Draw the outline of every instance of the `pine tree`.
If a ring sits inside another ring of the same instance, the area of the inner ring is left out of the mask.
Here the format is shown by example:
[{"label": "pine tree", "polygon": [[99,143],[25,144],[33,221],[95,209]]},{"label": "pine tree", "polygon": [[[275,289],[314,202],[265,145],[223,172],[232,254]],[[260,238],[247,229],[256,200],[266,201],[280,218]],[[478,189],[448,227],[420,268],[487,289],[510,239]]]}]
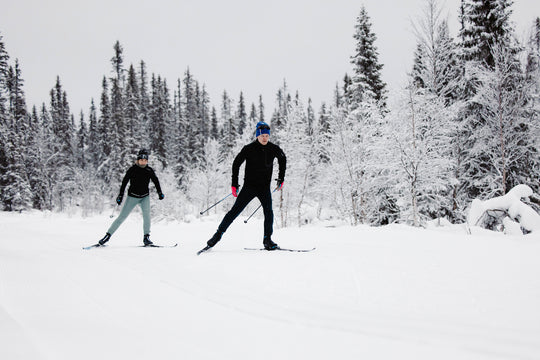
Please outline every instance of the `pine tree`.
[{"label": "pine tree", "polygon": [[378,62],[378,53],[375,44],[376,36],[371,29],[372,25],[370,19],[364,6],[362,6],[360,13],[356,21],[354,38],[356,41],[356,45],[354,55],[350,57],[354,73],[352,80],[349,100],[351,105],[351,110],[356,109],[361,102],[371,99],[380,102],[381,106],[385,106],[386,96],[385,92],[386,85],[381,78],[381,70],[383,66]]},{"label": "pine tree", "polygon": [[8,71],[7,80],[7,89],[9,96],[9,111],[14,117],[16,121],[20,121],[22,119],[27,115],[26,104],[23,88],[24,82],[21,75],[21,70],[18,63],[18,59],[15,62],[15,67],[9,67]]},{"label": "pine tree", "polygon": [[168,125],[171,121],[170,110],[170,105],[167,86],[160,76],[152,75],[152,79],[151,83],[152,93],[149,117],[151,131],[148,135],[150,139],[151,149],[152,153],[158,161],[159,160],[165,168],[169,165],[167,161],[168,157],[168,147],[170,144],[170,140],[167,131]]},{"label": "pine tree", "polygon": [[73,204],[75,185],[74,179],[75,169],[74,138],[75,134],[66,93],[62,88],[59,77],[57,77],[56,85],[50,92],[51,101],[50,108],[50,115],[52,123],[52,134],[54,138],[52,149],[56,155],[54,164],[51,168],[55,175],[54,196],[56,204],[61,211]]},{"label": "pine tree", "polygon": [[207,141],[210,137],[211,121],[210,110],[211,112],[210,105],[210,98],[205,85],[203,85],[200,97],[199,114],[200,112],[200,121],[201,141],[199,145],[201,149],[204,147]]},{"label": "pine tree", "polygon": [[114,46],[114,55],[111,59],[111,63],[114,76],[109,79],[111,85],[110,94],[111,137],[111,153],[109,154],[110,166],[112,173],[112,179],[113,183],[117,183],[121,181],[124,171],[125,166],[130,162],[130,146],[133,142],[129,128],[128,121],[126,116],[125,91],[125,74],[123,49],[118,40]]},{"label": "pine tree", "polygon": [[513,30],[510,21],[512,0],[462,0],[462,12],[461,16],[462,28],[460,32],[460,36],[462,43],[463,55],[466,60],[472,60],[485,63],[489,67],[493,68],[495,61],[492,51],[492,47],[497,44],[509,44]]},{"label": "pine tree", "polygon": [[9,151],[8,147],[9,131],[8,131],[10,122],[8,115],[8,110],[7,106],[8,102],[8,96],[7,92],[8,86],[7,81],[9,65],[8,64],[9,56],[5,48],[2,36],[0,34],[0,200],[3,208],[7,208],[6,195],[4,192],[5,187],[7,184],[7,178],[3,175],[7,173],[8,164],[8,155]]},{"label": "pine tree", "polygon": [[414,54],[413,64],[413,68],[411,74],[412,79],[413,77],[413,83],[415,87],[420,88],[425,88],[426,84],[423,78],[426,71],[425,59],[426,55],[425,56],[424,46],[420,43],[418,43]]},{"label": "pine tree", "polygon": [[238,131],[237,126],[235,119],[233,115],[232,104],[232,100],[229,96],[226,90],[222,93],[221,101],[220,122],[222,125],[222,141],[223,151],[228,155],[232,155],[232,151],[236,143]]},{"label": "pine tree", "polygon": [[264,122],[265,120],[265,113],[264,115],[265,107],[263,101],[262,95],[259,95],[259,106],[258,108],[259,112],[258,121]]},{"label": "pine tree", "polygon": [[[150,100],[148,90],[148,82],[145,63],[141,60],[139,70],[139,98],[139,122],[144,130],[145,128],[145,133],[149,133],[151,130],[149,127],[149,114]],[[143,137],[140,141],[142,142],[137,145],[141,148],[150,148],[149,139]]]},{"label": "pine tree", "polygon": [[42,201],[41,193],[43,192],[45,179],[42,175],[41,170],[43,166],[42,147],[42,131],[38,113],[35,105],[32,109],[31,115],[28,118],[29,121],[27,131],[25,135],[25,166],[31,192],[32,200],[32,207],[41,210],[45,208],[45,204]]},{"label": "pine tree", "polygon": [[240,92],[238,104],[236,114],[236,118],[238,122],[237,128],[238,128],[237,134],[242,135],[247,125],[247,115],[243,92]]},{"label": "pine tree", "polygon": [[217,140],[219,131],[218,123],[218,119],[217,112],[215,108],[216,107],[212,107],[211,114],[211,126],[210,130],[211,134],[211,138]]},{"label": "pine tree", "polygon": [[54,136],[52,120],[45,104],[42,104],[41,109],[38,115],[39,119],[39,125],[38,145],[40,150],[39,165],[37,169],[36,178],[41,182],[33,188],[39,203],[38,209],[54,210],[54,200],[56,196],[55,191],[55,182],[56,176],[55,169],[57,153],[54,148],[56,140]]},{"label": "pine tree", "polygon": [[31,169],[26,166],[29,165],[28,150],[27,146],[32,137],[29,126],[31,122],[27,113],[26,105],[23,87],[23,81],[20,68],[16,59],[15,67],[9,67],[5,81],[7,97],[9,105],[4,114],[4,122],[2,125],[6,127],[3,131],[3,156],[5,156],[5,162],[1,165],[4,171],[1,175],[2,181],[1,199],[4,205],[4,208],[10,211],[20,211],[31,207],[33,199],[28,174]]},{"label": "pine tree", "polygon": [[103,77],[102,84],[102,92],[100,102],[100,114],[97,125],[98,141],[98,145],[97,149],[99,150],[97,159],[100,165],[99,166],[100,170],[98,174],[108,186],[112,185],[113,181],[116,181],[115,170],[112,166],[111,156],[113,149],[113,143],[115,140],[114,133],[114,129],[111,118],[111,108],[108,87],[108,82],[105,76]]},{"label": "pine tree", "polygon": [[279,143],[281,134],[287,127],[287,121],[291,107],[292,102],[287,83],[285,79],[284,79],[282,87],[278,89],[276,96],[276,104],[277,106],[274,111],[271,120],[272,130],[273,135],[272,136],[275,142]]},{"label": "pine tree", "polygon": [[80,168],[84,170],[88,165],[86,163],[92,159],[88,157],[87,149],[88,150],[89,135],[88,131],[84,117],[84,114],[81,110],[79,124],[79,128],[77,132],[76,152],[77,162]]},{"label": "pine tree", "polygon": [[258,122],[257,111],[256,107],[254,103],[252,103],[250,109],[250,113],[248,119],[248,124],[255,124]]},{"label": "pine tree", "polygon": [[130,142],[128,138],[128,130],[125,116],[123,91],[120,80],[116,78],[110,79],[111,85],[110,101],[111,111],[111,128],[112,132],[111,137],[112,140],[110,144],[111,148],[111,152],[109,156],[111,161],[111,166],[114,172],[114,177],[115,181],[120,181],[125,165],[128,161],[128,145]]},{"label": "pine tree", "polygon": [[98,122],[95,103],[92,98],[91,103],[89,110],[88,137],[87,146],[88,146],[87,151],[87,157],[93,161],[97,161],[100,157],[100,148],[99,150],[100,142],[99,143],[100,136],[98,126]]},{"label": "pine tree", "polygon": [[143,136],[146,132],[142,122],[141,116],[140,105],[141,104],[139,86],[139,80],[133,65],[131,65],[128,71],[128,74],[124,97],[125,99],[125,113],[124,117],[126,122],[127,152],[129,154],[134,154],[141,147]]},{"label": "pine tree", "polygon": [[115,77],[113,78],[117,79],[119,88],[123,88],[125,79],[124,73],[125,73],[123,52],[123,48],[118,40],[114,46],[114,55],[111,59],[111,63],[113,66],[113,70]]},{"label": "pine tree", "polygon": [[306,115],[307,123],[307,128],[306,135],[309,136],[313,136],[315,132],[316,126],[315,120],[316,122],[316,120],[311,98],[308,99],[307,116]]},{"label": "pine tree", "polygon": [[[7,81],[8,72],[9,64],[8,66],[9,56],[5,48],[5,45],[3,41],[3,37],[0,33],[0,116],[6,116],[7,110],[6,104],[7,102],[7,95],[6,97],[7,89]],[[2,120],[0,117],[0,121]]]},{"label": "pine tree", "polygon": [[186,168],[197,161],[197,157],[194,151],[196,142],[193,136],[196,132],[198,128],[197,124],[198,118],[198,110],[196,102],[196,81],[188,68],[184,74],[183,85],[184,85],[182,95],[182,124],[180,128],[180,136],[184,138],[184,155],[183,160],[186,164]]}]

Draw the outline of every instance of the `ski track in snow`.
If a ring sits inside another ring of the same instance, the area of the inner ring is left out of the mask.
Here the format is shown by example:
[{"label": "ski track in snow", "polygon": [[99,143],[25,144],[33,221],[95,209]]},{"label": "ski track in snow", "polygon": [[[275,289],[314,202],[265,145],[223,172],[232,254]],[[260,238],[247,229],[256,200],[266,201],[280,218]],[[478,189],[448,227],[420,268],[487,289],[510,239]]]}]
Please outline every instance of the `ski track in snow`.
[{"label": "ski track in snow", "polygon": [[140,215],[133,214],[110,240],[109,247],[81,250],[99,239],[110,223],[103,217],[82,218],[59,215],[0,213],[0,229],[4,235],[0,243],[0,331],[2,359],[179,359],[210,359],[218,357],[228,359],[326,359],[330,357],[342,359],[540,359],[540,239],[532,236],[510,237],[474,229],[472,236],[460,231],[426,230],[394,225],[380,228],[316,225],[299,228],[275,229],[274,239],[285,248],[318,248],[310,253],[246,251],[242,248],[261,245],[262,219],[253,219],[252,223],[235,222],[218,245],[200,256],[194,255],[214,232],[220,218],[212,218],[190,223],[153,223],[152,240],[157,244],[180,244],[175,248],[136,248],[142,241]]}]

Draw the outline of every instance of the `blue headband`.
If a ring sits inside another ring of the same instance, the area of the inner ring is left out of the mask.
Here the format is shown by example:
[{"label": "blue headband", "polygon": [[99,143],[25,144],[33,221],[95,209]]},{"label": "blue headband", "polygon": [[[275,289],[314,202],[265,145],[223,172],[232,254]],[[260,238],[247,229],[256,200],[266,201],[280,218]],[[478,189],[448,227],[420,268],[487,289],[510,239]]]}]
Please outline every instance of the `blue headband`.
[{"label": "blue headband", "polygon": [[262,134],[266,134],[270,135],[270,129],[269,125],[265,124],[261,124],[263,125],[259,125],[256,130],[256,137],[257,137]]}]

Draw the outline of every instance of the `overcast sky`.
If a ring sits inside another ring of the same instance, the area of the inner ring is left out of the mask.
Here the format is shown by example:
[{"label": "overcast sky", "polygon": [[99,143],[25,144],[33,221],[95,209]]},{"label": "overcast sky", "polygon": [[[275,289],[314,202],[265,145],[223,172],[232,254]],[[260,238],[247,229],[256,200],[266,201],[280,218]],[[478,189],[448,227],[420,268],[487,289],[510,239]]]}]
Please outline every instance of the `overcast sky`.
[{"label": "overcast sky", "polygon": [[[12,64],[17,57],[21,67],[28,107],[49,102],[49,93],[59,75],[73,113],[77,115],[82,110],[87,113],[92,97],[98,106],[103,75],[110,76],[114,42],[118,40],[123,46],[126,66],[145,60],[148,72],[165,77],[172,92],[188,67],[199,82],[206,85],[213,105],[219,108],[221,95],[225,89],[236,102],[242,90],[248,106],[262,95],[268,113],[274,108],[276,92],[286,78],[291,93],[298,90],[304,103],[311,97],[315,110],[319,110],[322,101],[331,102],[336,82],[341,83],[344,73],[351,73],[350,57],[354,49],[354,25],[363,3],[371,19],[376,36],[380,62],[384,64],[383,79],[393,88],[400,86],[411,66],[416,41],[410,24],[421,15],[426,0],[366,0],[362,1],[340,0],[170,0],[141,1],[137,0],[0,0],[0,31]],[[524,38],[534,19],[540,15],[540,0],[515,0],[513,18],[519,38]],[[440,0],[454,36],[457,31],[457,17],[460,0]]]}]

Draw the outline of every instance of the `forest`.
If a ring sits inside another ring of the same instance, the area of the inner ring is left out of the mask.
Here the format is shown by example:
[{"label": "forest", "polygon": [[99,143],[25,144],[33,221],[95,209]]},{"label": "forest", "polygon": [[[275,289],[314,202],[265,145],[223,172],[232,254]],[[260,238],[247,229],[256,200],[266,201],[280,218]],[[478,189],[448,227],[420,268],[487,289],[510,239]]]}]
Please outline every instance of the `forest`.
[{"label": "forest", "polygon": [[[353,224],[383,225],[397,222],[420,226],[433,219],[444,218],[453,223],[464,222],[472,200],[504,195],[517,184],[525,184],[540,194],[540,16],[530,25],[529,40],[520,43],[511,20],[512,0],[462,0],[456,38],[452,37],[438,0],[428,0],[414,24],[417,44],[406,86],[391,94],[380,77],[383,67],[378,58],[377,38],[368,12],[360,6],[351,38],[356,47],[350,57],[351,72],[337,80],[333,98],[316,106],[308,97],[290,89],[285,78],[268,106],[260,95],[258,103],[246,104],[243,93],[231,95],[225,89],[217,104],[212,104],[205,86],[188,67],[174,83],[150,71],[143,60],[133,64],[126,63],[120,40],[111,47],[111,76],[103,76],[100,98],[89,99],[88,112],[71,113],[68,96],[59,77],[51,89],[49,104],[26,104],[23,72],[17,60],[9,58],[9,40],[0,35],[0,208],[5,211],[31,210],[65,212],[79,211],[85,216],[112,210],[124,173],[133,163],[139,148],[150,150],[150,164],[157,172],[166,200],[152,203],[154,217],[185,222],[230,192],[232,160],[243,146],[254,140],[255,123],[266,120],[272,128],[271,141],[279,145],[287,156],[287,171],[283,190],[274,194],[274,215],[279,226],[300,226],[322,220],[338,219]],[[211,212],[223,212],[231,203],[225,203]],[[270,118],[265,118],[266,107],[271,105]]]}]

